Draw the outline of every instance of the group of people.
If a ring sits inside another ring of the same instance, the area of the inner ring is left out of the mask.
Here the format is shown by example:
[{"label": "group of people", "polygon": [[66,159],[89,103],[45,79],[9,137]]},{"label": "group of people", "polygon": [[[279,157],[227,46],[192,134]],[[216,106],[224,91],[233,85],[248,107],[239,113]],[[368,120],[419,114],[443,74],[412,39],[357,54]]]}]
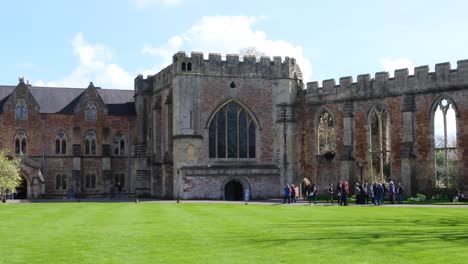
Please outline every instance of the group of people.
[{"label": "group of people", "polygon": [[[305,184],[301,185],[302,196],[305,201],[307,199],[311,204],[312,202],[316,205],[317,197],[317,188],[315,183],[314,182],[311,186],[309,183]],[[293,184],[286,184],[283,189],[284,198],[283,203],[283,204],[288,203],[296,203],[297,201],[297,196],[298,192],[297,188],[298,187]]]},{"label": "group of people", "polygon": [[[403,188],[400,182],[396,187],[392,180],[388,183],[376,181],[371,184],[364,182],[358,182],[355,186],[356,204],[366,204],[371,203],[375,205],[382,205],[386,196],[388,196],[390,203],[393,204],[397,203],[402,204],[403,202]],[[340,206],[348,206],[348,198],[350,191],[349,182],[340,180],[337,184],[336,187],[331,183],[327,189],[327,202],[331,202],[333,204],[336,196],[337,201]],[[316,204],[317,200],[318,189],[315,183],[310,184],[303,182],[301,190],[302,192],[302,197],[310,203]],[[286,184],[284,187],[284,198],[283,203],[296,203],[297,191],[297,187],[292,184]]]},{"label": "group of people", "polygon": [[403,194],[404,190],[400,182],[396,187],[393,181],[389,181],[388,186],[384,181],[380,182],[376,181],[369,185],[367,182],[360,183],[356,183],[355,189],[356,197],[356,204],[367,204],[371,202],[375,205],[382,205],[387,194],[391,204],[395,204],[396,201],[399,205],[403,203]]}]

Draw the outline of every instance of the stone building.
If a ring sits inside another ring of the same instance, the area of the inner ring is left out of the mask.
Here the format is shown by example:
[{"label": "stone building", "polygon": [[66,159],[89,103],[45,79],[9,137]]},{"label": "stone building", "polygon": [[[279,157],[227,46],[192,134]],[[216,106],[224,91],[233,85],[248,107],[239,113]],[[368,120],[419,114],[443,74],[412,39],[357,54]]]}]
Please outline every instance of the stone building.
[{"label": "stone building", "polygon": [[91,83],[87,89],[65,88],[33,87],[21,79],[17,86],[0,86],[0,148],[8,149],[10,153],[22,157],[21,174],[23,182],[17,193],[17,198],[64,198],[71,190],[81,196],[91,197],[108,193],[116,183],[121,183],[124,193],[134,189],[134,172],[132,155],[130,146],[134,144],[133,139],[136,132],[136,118],[132,91],[101,89]]},{"label": "stone building", "polygon": [[192,52],[190,57],[181,52],[174,55],[172,64],[155,75],[145,78],[138,76],[135,80],[135,99],[137,116],[136,175],[136,191],[163,198],[202,199],[242,199],[245,191],[249,190],[250,196],[255,199],[259,198],[278,197],[283,182],[293,182],[296,171],[296,119],[295,104],[298,89],[302,87],[300,70],[294,59],[276,57],[272,60],[268,57],[263,57],[258,60],[253,56],[245,56],[241,62],[238,55],[227,55],[224,61],[219,54],[209,54],[207,61],[201,53]]},{"label": "stone building", "polygon": [[244,56],[209,54],[207,59],[202,53],[192,52],[190,56],[180,51],[173,56],[173,63],[153,76],[136,76],[134,91],[100,89],[91,85],[86,89],[32,87],[21,80],[17,87],[0,86],[0,145],[23,157],[22,174],[26,180],[28,197],[64,195],[71,185],[84,195],[107,195],[117,181],[123,184],[124,192],[166,199],[216,199],[241,200],[248,189],[251,199],[279,197],[285,184],[290,183],[300,186],[304,182],[318,183],[320,193],[340,179],[351,182],[383,180],[403,183],[406,193],[431,192],[436,187],[456,186],[466,192],[468,188],[468,132],[468,61],[459,61],[455,70],[447,63],[437,64],[433,73],[428,66],[416,67],[412,76],[407,69],[396,70],[392,78],[387,72],[359,75],[355,83],[352,77],[341,77],[338,84],[333,80],[325,80],[321,87],[316,81],[303,85],[300,67],[292,58]]}]

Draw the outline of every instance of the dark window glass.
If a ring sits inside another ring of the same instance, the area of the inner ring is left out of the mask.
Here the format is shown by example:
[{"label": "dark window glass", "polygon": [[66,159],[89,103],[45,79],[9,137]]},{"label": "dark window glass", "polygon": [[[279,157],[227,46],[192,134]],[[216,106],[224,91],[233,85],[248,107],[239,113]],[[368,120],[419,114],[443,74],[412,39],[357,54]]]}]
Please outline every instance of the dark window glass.
[{"label": "dark window glass", "polygon": [[96,154],[96,142],[93,138],[91,141],[91,154],[94,154],[92,155]]},{"label": "dark window glass", "polygon": [[20,141],[21,140],[17,139],[15,141],[15,154],[20,154]]},{"label": "dark window glass", "polygon": [[60,149],[61,143],[59,139],[56,139],[55,146],[56,150],[55,148],[56,151],[56,154],[60,154]]},{"label": "dark window glass", "polygon": [[241,111],[239,115],[239,158],[247,158],[247,122],[246,115],[244,111]]},{"label": "dark window glass", "polygon": [[56,175],[56,189],[60,189],[61,185],[61,175]]},{"label": "dark window glass", "polygon": [[192,64],[189,62],[187,65],[187,71],[191,71],[192,69]]},{"label": "dark window glass", "polygon": [[64,140],[62,140],[62,150],[61,148],[62,154],[66,154],[67,147],[66,146],[66,141]]},{"label": "dark window glass", "polygon": [[255,126],[253,122],[251,120],[249,127],[249,158],[255,158],[256,146],[256,140],[255,142],[256,135]]},{"label": "dark window glass", "polygon": [[218,113],[218,121],[217,125],[218,141],[217,139],[218,147],[218,158],[226,158],[226,141],[225,132],[226,128],[225,115],[225,111],[223,110]]},{"label": "dark window glass", "polygon": [[181,66],[181,70],[184,71],[186,70],[186,63],[184,62],[182,62]]},{"label": "dark window glass", "polygon": [[90,154],[90,144],[89,139],[86,139],[85,142],[85,154],[88,155]]},{"label": "dark window glass", "polygon": [[237,158],[237,106],[234,104],[230,104],[228,107],[228,113],[227,111],[228,119],[228,158]]},{"label": "dark window glass", "polygon": [[26,141],[27,140],[23,138],[21,142],[21,150],[23,154],[26,154],[26,149],[27,151],[26,145],[27,145]]}]

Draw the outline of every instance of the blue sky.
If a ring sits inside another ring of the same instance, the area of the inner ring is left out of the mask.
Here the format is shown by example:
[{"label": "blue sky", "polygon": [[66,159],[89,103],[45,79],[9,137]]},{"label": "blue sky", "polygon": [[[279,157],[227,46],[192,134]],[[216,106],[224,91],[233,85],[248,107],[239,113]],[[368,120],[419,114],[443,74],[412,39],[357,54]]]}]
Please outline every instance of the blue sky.
[{"label": "blue sky", "polygon": [[417,66],[428,64],[433,71],[435,63],[450,61],[456,69],[456,60],[468,59],[468,1],[398,1],[273,1],[197,1],[193,0],[49,1],[18,1],[2,1],[0,16],[0,84],[15,85],[19,76],[23,76],[35,85],[86,87],[89,81],[105,88],[133,89],[133,79],[138,73],[153,74],[171,62],[172,54],[179,50],[225,53],[238,53],[240,49],[253,46],[268,55],[292,56],[298,60],[305,76],[305,81],[320,80],[350,76],[387,70],[392,75],[394,69]]}]

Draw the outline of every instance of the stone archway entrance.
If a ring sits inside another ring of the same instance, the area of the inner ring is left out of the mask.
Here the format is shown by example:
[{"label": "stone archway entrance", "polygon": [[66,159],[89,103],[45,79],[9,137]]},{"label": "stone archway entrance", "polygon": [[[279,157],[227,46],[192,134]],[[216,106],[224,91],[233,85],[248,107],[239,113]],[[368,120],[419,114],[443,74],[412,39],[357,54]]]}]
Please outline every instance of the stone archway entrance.
[{"label": "stone archway entrance", "polygon": [[242,201],[244,197],[244,190],[243,186],[241,182],[237,180],[231,180],[225,185],[224,194],[224,199],[228,201]]},{"label": "stone archway entrance", "polygon": [[13,198],[18,199],[27,199],[28,197],[28,184],[24,176],[21,177],[22,181],[21,184],[17,187],[15,197]]}]

